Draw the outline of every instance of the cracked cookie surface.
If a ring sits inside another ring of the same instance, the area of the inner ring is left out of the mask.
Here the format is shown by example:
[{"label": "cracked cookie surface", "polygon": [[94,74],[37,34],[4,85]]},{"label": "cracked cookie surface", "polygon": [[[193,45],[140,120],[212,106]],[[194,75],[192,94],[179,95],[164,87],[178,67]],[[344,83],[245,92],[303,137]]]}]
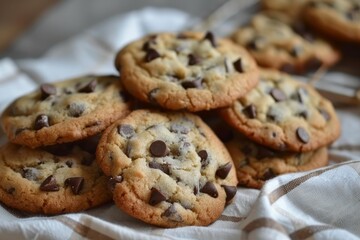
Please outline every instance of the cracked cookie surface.
[{"label": "cracked cookie surface", "polygon": [[265,11],[254,16],[249,24],[238,29],[231,37],[236,43],[246,47],[261,67],[274,68],[289,73],[294,73],[299,74],[307,71],[316,70],[322,66],[329,67],[336,63],[340,58],[340,53],[332,46],[324,40],[318,37],[308,30],[303,23],[279,12]]},{"label": "cracked cookie surface", "polygon": [[156,104],[164,108],[174,110],[187,110],[192,112],[217,108],[230,105],[232,101],[243,95],[256,85],[258,78],[258,71],[255,62],[245,49],[225,39],[216,39],[212,33],[185,32],[178,35],[170,33],[163,33],[147,36],[131,43],[118,53],[115,62],[121,74],[121,78],[127,90],[138,99]]},{"label": "cracked cookie surface", "polygon": [[221,214],[226,204],[230,202],[235,195],[237,182],[235,170],[229,154],[223,144],[200,118],[188,113],[168,113],[146,110],[138,110],[133,112],[125,118],[115,123],[105,131],[100,141],[97,151],[97,162],[107,176],[111,176],[110,182],[113,192],[113,198],[117,206],[128,214],[148,223],[165,227],[171,227],[191,225],[207,225],[215,221]]},{"label": "cracked cookie surface", "polygon": [[304,10],[304,17],[308,24],[315,29],[325,35],[337,40],[351,42],[360,43],[360,0],[317,0],[315,1],[311,0],[306,6]]},{"label": "cracked cookie surface", "polygon": [[82,211],[102,204],[111,201],[111,193],[107,187],[107,179],[96,164],[95,157],[96,144],[90,149],[88,148],[92,146],[87,139],[77,144],[72,144],[55,145],[45,149],[32,149],[14,144],[10,143],[5,144],[0,150],[0,200],[8,206],[16,209],[33,213],[48,214],[58,214]]},{"label": "cracked cookie surface", "polygon": [[118,77],[114,76],[87,76],[49,84],[42,84],[38,90],[17,99],[11,104],[7,108],[2,115],[1,120],[3,129],[11,142],[27,146],[33,148],[46,145],[50,145],[74,141],[94,135],[102,131],[117,119],[129,113],[129,108],[130,104],[125,96]]},{"label": "cracked cookie surface", "polygon": [[300,152],[311,151],[331,143],[340,135],[340,124],[332,104],[309,85],[296,81],[286,74],[273,70],[261,70],[260,76],[260,81],[256,88],[249,92],[246,96],[235,101],[231,107],[221,110],[222,117],[231,125],[242,133],[247,137],[260,144],[275,149],[283,151],[291,151]]}]

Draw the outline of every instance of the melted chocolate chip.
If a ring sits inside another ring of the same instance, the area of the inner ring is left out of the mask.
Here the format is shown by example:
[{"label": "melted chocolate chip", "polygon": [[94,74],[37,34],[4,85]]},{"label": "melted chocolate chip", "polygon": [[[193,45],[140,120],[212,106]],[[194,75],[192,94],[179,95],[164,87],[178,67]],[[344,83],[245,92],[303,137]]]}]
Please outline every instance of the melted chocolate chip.
[{"label": "melted chocolate chip", "polygon": [[154,206],[161,202],[166,200],[166,197],[157,189],[153,187],[151,190],[151,196],[150,194],[149,204],[153,206]]},{"label": "melted chocolate chip", "polygon": [[209,163],[208,156],[208,154],[206,150],[201,150],[197,153],[198,155],[201,159],[201,166],[202,168],[206,167]]},{"label": "melted chocolate chip", "polygon": [[257,114],[256,107],[252,104],[251,104],[247,106],[241,111],[249,118],[252,119],[256,118]]},{"label": "melted chocolate chip", "polygon": [[39,130],[45,127],[49,127],[49,117],[46,115],[42,114],[36,117],[38,118],[35,119],[35,123],[34,128],[35,130]]},{"label": "melted chocolate chip", "polygon": [[207,32],[204,38],[204,40],[209,40],[212,46],[215,47],[216,47],[216,43],[214,35],[212,32]]},{"label": "melted chocolate chip", "polygon": [[232,200],[236,194],[237,190],[237,187],[236,186],[220,185],[223,187],[226,194],[226,202],[228,202]]},{"label": "melted chocolate chip", "polygon": [[199,89],[202,88],[202,83],[203,79],[202,78],[198,78],[192,81],[184,80],[186,81],[181,82],[181,86],[182,85],[184,89],[195,88]]},{"label": "melted chocolate chip", "polygon": [[59,188],[60,190],[58,183],[57,185],[56,179],[52,176],[54,175],[51,175],[49,176],[44,180],[40,186],[40,190],[43,191],[51,192],[52,191],[59,191]]},{"label": "melted chocolate chip", "polygon": [[72,103],[68,106],[69,116],[74,117],[80,117],[83,113],[85,110],[85,105],[80,103]]},{"label": "melted chocolate chip", "polygon": [[65,187],[70,186],[72,191],[75,195],[78,195],[82,189],[84,184],[84,178],[82,177],[70,177],[72,178],[67,178],[64,183]]},{"label": "melted chocolate chip", "polygon": [[200,190],[200,192],[207,194],[212,197],[215,198],[219,197],[218,196],[218,193],[216,188],[214,184],[211,182],[207,182]]},{"label": "melted chocolate chip", "polygon": [[160,140],[155,140],[157,141],[152,142],[149,149],[152,155],[152,156],[157,157],[162,157],[166,156],[168,152],[168,147],[167,149],[166,143]]},{"label": "melted chocolate chip", "polygon": [[119,176],[111,177],[109,179],[108,183],[108,187],[112,192],[114,189],[116,184],[121,183],[123,180],[123,178],[120,174]]},{"label": "melted chocolate chip", "polygon": [[41,99],[43,100],[50,96],[51,95],[56,95],[56,93],[57,91],[55,86],[50,84],[43,84],[40,86],[41,94]]},{"label": "melted chocolate chip", "polygon": [[244,71],[242,64],[242,59],[240,58],[234,62],[233,65],[237,72],[241,73],[245,72]]},{"label": "melted chocolate chip", "polygon": [[155,49],[149,48],[146,53],[145,58],[145,62],[150,62],[155,59],[160,57],[160,55]]},{"label": "melted chocolate chip", "polygon": [[188,57],[188,65],[195,65],[199,63],[199,58],[198,58],[194,55],[193,54],[189,54]]},{"label": "melted chocolate chip", "polygon": [[280,102],[286,100],[287,98],[287,97],[283,91],[277,88],[273,88],[270,92],[270,94],[276,102]]},{"label": "melted chocolate chip", "polygon": [[222,179],[225,179],[228,175],[232,167],[232,164],[230,162],[226,163],[226,164],[219,167],[216,172],[216,176]]},{"label": "melted chocolate chip", "polygon": [[286,63],[282,65],[279,70],[286,73],[290,74],[294,74],[296,71],[295,67],[293,67],[295,66],[289,63]]},{"label": "melted chocolate chip", "polygon": [[149,162],[149,167],[154,169],[158,169],[165,173],[165,174],[169,175],[170,173],[169,165],[165,163],[163,164],[162,164],[155,162]]},{"label": "melted chocolate chip", "polygon": [[70,168],[73,166],[73,162],[74,161],[68,160],[64,163]]},{"label": "melted chocolate chip", "polygon": [[128,139],[132,137],[135,133],[135,131],[133,127],[130,125],[125,124],[118,126],[118,133],[123,137]]},{"label": "melted chocolate chip", "polygon": [[90,82],[83,86],[80,86],[78,90],[79,93],[91,93],[95,91],[97,84],[97,80],[95,79],[91,80]]},{"label": "melted chocolate chip", "polygon": [[178,222],[182,222],[183,220],[181,216],[176,210],[175,206],[173,204],[160,216],[165,217],[172,221]]},{"label": "melted chocolate chip", "polygon": [[262,176],[262,180],[263,180],[265,181],[273,178],[277,176],[276,175],[272,169],[271,168],[267,168],[269,169],[266,169]]},{"label": "melted chocolate chip", "polygon": [[321,109],[318,109],[320,113],[326,121],[329,121],[331,118],[330,114],[325,110],[320,108]]},{"label": "melted chocolate chip", "polygon": [[310,139],[310,138],[307,132],[304,128],[300,127],[296,129],[296,134],[299,140],[304,143],[308,143]]}]

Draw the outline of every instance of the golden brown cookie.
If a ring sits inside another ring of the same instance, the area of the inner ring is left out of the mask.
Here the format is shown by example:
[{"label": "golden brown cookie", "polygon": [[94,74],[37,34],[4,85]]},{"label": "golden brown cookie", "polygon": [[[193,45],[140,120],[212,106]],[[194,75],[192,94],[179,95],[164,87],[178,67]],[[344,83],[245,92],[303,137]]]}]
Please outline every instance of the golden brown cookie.
[{"label": "golden brown cookie", "polygon": [[133,112],[125,118],[117,122],[107,129],[101,139],[97,151],[97,162],[107,176],[111,176],[110,183],[113,187],[113,198],[117,206],[128,214],[145,222],[164,227],[171,227],[193,225],[208,225],[216,220],[221,214],[226,204],[230,202],[235,195],[237,182],[235,170],[230,156],[223,144],[202,120],[197,116],[187,113],[158,112],[149,110],[138,110]]},{"label": "golden brown cookie", "polygon": [[225,39],[216,39],[212,33],[186,32],[178,35],[170,33],[163,33],[147,36],[131,43],[119,52],[115,60],[117,67],[120,71],[125,88],[133,95],[140,100],[153,103],[167,109],[175,110],[202,111],[227,106],[238,97],[242,96],[256,85],[258,78],[258,71],[255,62],[245,49]]},{"label": "golden brown cookie", "polygon": [[116,120],[128,114],[130,105],[124,94],[119,78],[115,76],[87,76],[50,84],[42,84],[38,90],[17,99],[5,110],[1,117],[2,126],[10,141],[17,144],[25,145],[32,148],[43,146],[75,141],[81,139],[94,135],[102,131]]},{"label": "golden brown cookie", "polygon": [[309,85],[296,81],[290,76],[274,70],[262,70],[259,84],[244,97],[237,100],[231,107],[221,110],[221,114],[227,122],[247,137],[260,144],[276,150],[301,152],[312,151],[321,147],[329,144],[338,138],[340,134],[340,124],[332,104],[324,98],[314,89]]}]

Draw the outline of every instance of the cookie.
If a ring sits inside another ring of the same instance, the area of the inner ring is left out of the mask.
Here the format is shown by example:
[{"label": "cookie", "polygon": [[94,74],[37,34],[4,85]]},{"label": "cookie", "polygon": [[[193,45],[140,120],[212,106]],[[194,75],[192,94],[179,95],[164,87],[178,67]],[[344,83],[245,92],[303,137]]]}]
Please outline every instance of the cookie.
[{"label": "cookie", "polygon": [[254,16],[249,24],[239,29],[232,35],[232,39],[238,44],[246,47],[259,65],[268,68],[274,68],[288,73],[299,74],[309,71],[317,70],[322,66],[329,67],[335,64],[340,58],[340,53],[332,46],[309,31],[302,22],[293,20],[292,18],[279,12],[261,12]]},{"label": "cookie", "polygon": [[260,189],[266,181],[282,174],[311,170],[322,167],[327,165],[328,162],[326,146],[310,152],[303,153],[283,152],[270,149],[250,141],[242,135],[235,133],[230,141],[226,142],[225,144],[233,160],[236,169],[238,181],[239,181],[238,186]]},{"label": "cookie", "polygon": [[[95,155],[96,145],[90,151],[86,148],[82,149],[80,144],[72,144],[54,145],[46,149],[34,149],[10,143],[6,143],[0,150],[0,201],[10,207],[27,212],[45,214],[58,214],[82,211],[102,204],[111,201],[111,193],[107,187],[108,178],[103,175],[95,160]],[[83,143],[90,148],[89,143]]]},{"label": "cookie", "polygon": [[260,74],[260,81],[257,87],[251,91],[244,97],[237,100],[231,107],[221,110],[222,117],[231,125],[247,137],[260,144],[277,150],[286,151],[304,152],[314,150],[331,143],[340,136],[340,124],[332,104],[328,100],[324,98],[314,89],[310,85],[296,81],[290,76],[274,70],[262,70]]},{"label": "cookie", "polygon": [[102,131],[116,120],[128,114],[130,105],[118,77],[114,76],[87,76],[50,84],[43,84],[35,91],[17,99],[7,107],[1,117],[1,121],[4,131],[12,143],[20,144],[33,148],[41,146],[70,142],[85,138],[96,134]]},{"label": "cookie", "polygon": [[131,43],[119,52],[115,60],[117,67],[120,71],[125,88],[134,96],[142,101],[154,103],[166,109],[196,111],[213,109],[230,105],[235,99],[243,95],[255,86],[258,80],[258,70],[255,62],[245,49],[225,39],[216,39],[212,33],[185,32],[180,34],[164,33],[148,36]]},{"label": "cookie", "polygon": [[279,11],[285,14],[289,15],[293,17],[301,17],[303,8],[309,0],[294,0],[290,1],[286,0],[261,0],[261,5],[263,9],[275,11]]},{"label": "cookie", "polygon": [[190,113],[169,113],[146,110],[138,110],[133,112],[125,118],[117,122],[107,129],[101,139],[97,151],[97,162],[106,175],[111,176],[110,183],[113,190],[113,199],[118,207],[130,215],[148,223],[164,227],[171,227],[191,225],[207,225],[215,221],[221,214],[226,204],[232,200],[236,193],[236,187],[237,183],[236,174],[231,158],[225,147],[216,136],[200,118]]},{"label": "cookie", "polygon": [[310,1],[306,6],[304,10],[304,17],[307,23],[317,31],[336,40],[349,42],[360,43],[360,0],[318,0],[316,1]]}]

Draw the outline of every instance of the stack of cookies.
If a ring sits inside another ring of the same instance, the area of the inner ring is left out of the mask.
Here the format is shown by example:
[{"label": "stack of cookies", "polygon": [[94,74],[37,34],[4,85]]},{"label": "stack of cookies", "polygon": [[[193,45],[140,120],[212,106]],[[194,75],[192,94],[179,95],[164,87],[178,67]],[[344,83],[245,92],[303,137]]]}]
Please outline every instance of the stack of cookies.
[{"label": "stack of cookies", "polygon": [[[117,207],[132,216],[148,223],[164,227],[172,227],[194,225],[208,225],[218,219],[227,204],[234,200],[238,182],[242,186],[260,188],[264,181],[280,174],[312,169],[327,164],[326,146],[336,139],[341,131],[333,106],[308,85],[297,82],[287,75],[274,70],[263,70],[258,68],[255,59],[260,63],[262,58],[269,68],[273,61],[252,52],[253,56],[242,46],[230,40],[217,38],[210,32],[184,32],[179,34],[165,33],[148,35],[129,44],[118,52],[114,61],[121,77],[104,76],[79,78],[51,84],[43,84],[37,91],[16,100],[6,109],[1,118],[3,128],[10,142],[0,149],[0,200],[8,206],[29,212],[51,214],[80,211],[104,203],[112,197]],[[319,45],[313,47],[290,34],[297,46],[295,50],[291,44],[277,68],[285,68],[289,54],[294,51],[298,57],[291,67],[296,72],[305,71],[311,63],[320,60],[329,66],[338,60],[338,55],[331,47],[319,41]],[[211,110],[217,120],[223,118],[232,128],[221,122],[220,140],[207,124],[195,114]],[[257,33],[252,30],[244,32],[246,45],[258,49]],[[262,26],[265,17],[261,15],[257,21]],[[272,52],[277,48],[267,47],[265,52]],[[278,40],[281,44],[288,45],[287,41]],[[142,103],[134,107],[137,99]],[[284,26],[285,35],[290,31]]]}]

